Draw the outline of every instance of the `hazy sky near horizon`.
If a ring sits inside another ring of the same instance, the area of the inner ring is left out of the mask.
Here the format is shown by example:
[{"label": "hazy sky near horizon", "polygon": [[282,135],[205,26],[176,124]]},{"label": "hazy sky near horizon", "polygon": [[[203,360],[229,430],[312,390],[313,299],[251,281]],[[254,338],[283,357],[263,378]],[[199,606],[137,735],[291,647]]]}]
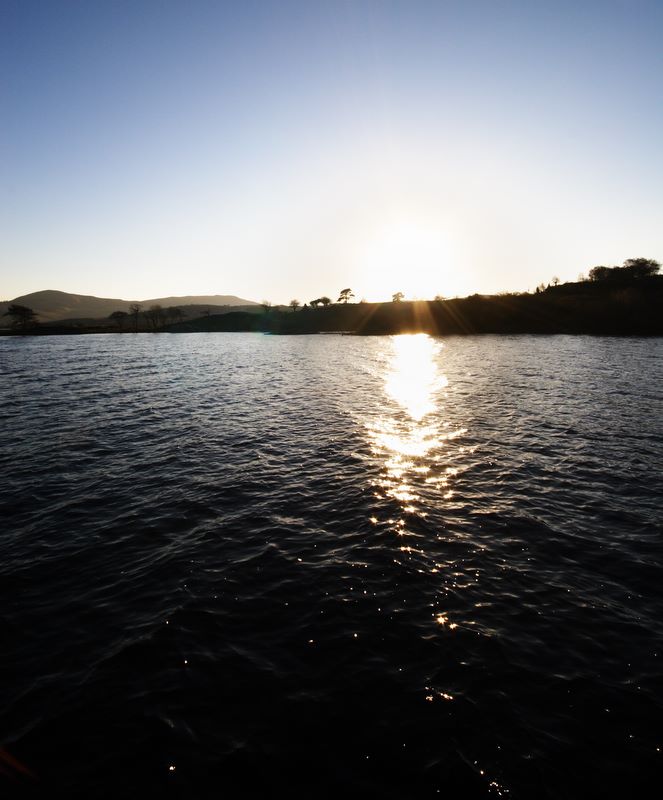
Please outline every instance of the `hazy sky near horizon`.
[{"label": "hazy sky near horizon", "polygon": [[388,2],[274,2],[2,0],[0,18],[0,300],[43,289],[136,299],[172,295],[219,293],[275,302],[304,301],[351,286],[359,299],[382,300],[401,290],[408,298],[528,289],[555,276],[568,281],[597,264],[616,264],[637,255],[663,260],[663,2],[540,2]]}]

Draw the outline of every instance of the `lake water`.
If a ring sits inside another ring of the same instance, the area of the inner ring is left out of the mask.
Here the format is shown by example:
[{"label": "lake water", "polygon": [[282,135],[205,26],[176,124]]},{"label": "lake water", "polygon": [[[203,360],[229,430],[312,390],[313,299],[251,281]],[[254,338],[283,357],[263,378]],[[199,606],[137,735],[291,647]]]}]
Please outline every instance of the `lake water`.
[{"label": "lake water", "polygon": [[0,794],[30,796],[233,798],[269,797],[484,798],[589,798],[613,795],[649,797],[663,767],[663,339],[570,337],[270,337],[254,333],[0,338],[2,443],[0,605],[3,680],[0,684]]}]

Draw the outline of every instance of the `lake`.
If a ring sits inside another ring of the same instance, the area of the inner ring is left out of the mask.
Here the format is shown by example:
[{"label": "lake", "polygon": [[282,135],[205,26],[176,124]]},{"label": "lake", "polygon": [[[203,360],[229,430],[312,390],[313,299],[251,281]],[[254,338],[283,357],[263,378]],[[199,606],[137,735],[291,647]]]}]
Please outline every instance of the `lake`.
[{"label": "lake", "polygon": [[4,677],[0,685],[0,792],[22,796],[244,798],[253,796],[423,798],[596,798],[616,793],[643,797],[663,766],[663,339],[557,336],[394,337],[134,334],[0,338],[2,442],[0,610]]}]

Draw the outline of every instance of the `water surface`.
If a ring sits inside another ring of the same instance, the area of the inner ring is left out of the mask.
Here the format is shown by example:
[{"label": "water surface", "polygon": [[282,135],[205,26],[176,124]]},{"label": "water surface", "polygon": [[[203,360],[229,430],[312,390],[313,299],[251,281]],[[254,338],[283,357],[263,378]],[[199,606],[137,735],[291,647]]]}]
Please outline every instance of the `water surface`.
[{"label": "water surface", "polygon": [[587,798],[618,792],[640,797],[661,769],[663,406],[663,340],[577,337],[272,337],[255,334],[154,335],[0,338],[2,447],[0,613],[5,677],[0,688],[0,742],[35,778],[8,767],[7,792],[106,796],[215,797],[271,796],[278,789],[293,796]]}]

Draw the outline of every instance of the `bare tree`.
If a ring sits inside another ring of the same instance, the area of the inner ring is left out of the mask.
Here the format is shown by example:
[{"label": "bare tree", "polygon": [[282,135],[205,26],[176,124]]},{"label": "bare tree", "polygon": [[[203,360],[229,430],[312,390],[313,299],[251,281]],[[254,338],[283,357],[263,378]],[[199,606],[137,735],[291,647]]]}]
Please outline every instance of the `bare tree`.
[{"label": "bare tree", "polygon": [[300,305],[300,301],[296,299],[294,299],[290,301],[289,305],[293,310],[293,312],[296,312]]},{"label": "bare tree", "polygon": [[138,321],[140,313],[142,309],[141,305],[137,303],[132,303],[129,308],[129,313],[133,316],[134,322],[134,331],[137,332],[138,330]]}]

